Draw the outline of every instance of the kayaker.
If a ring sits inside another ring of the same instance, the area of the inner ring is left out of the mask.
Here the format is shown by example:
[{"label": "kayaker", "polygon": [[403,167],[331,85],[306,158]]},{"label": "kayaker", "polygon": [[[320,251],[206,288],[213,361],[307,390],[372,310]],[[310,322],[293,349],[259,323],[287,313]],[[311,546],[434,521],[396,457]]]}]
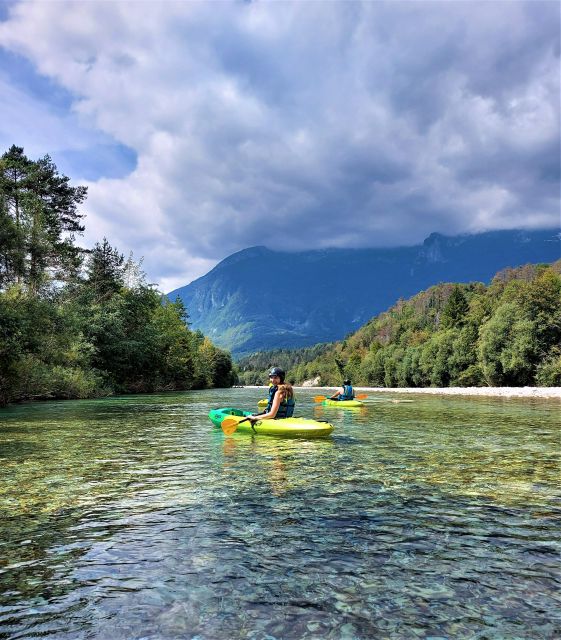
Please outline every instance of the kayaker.
[{"label": "kayaker", "polygon": [[355,396],[354,390],[351,384],[351,379],[344,379],[342,387],[339,388],[337,392],[330,397],[331,400],[342,401],[350,400],[354,400]]},{"label": "kayaker", "polygon": [[253,423],[259,420],[268,419],[278,419],[292,417],[294,410],[295,402],[293,389],[291,383],[285,383],[285,373],[280,367],[273,367],[269,373],[269,378],[270,382],[268,402],[265,412],[249,416],[249,420]]}]

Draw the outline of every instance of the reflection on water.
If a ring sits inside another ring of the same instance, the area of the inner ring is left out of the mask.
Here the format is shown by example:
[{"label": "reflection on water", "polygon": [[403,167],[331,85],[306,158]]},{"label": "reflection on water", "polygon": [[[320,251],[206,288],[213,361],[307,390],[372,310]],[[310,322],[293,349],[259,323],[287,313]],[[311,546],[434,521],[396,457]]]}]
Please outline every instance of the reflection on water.
[{"label": "reflection on water", "polygon": [[412,402],[393,403],[391,397],[372,397],[357,411],[313,405],[313,392],[298,392],[300,414],[332,421],[337,426],[331,439],[280,439],[237,433],[227,438],[210,424],[206,413],[216,406],[254,406],[262,392],[237,389],[22,406],[0,411],[0,638],[317,638],[553,638],[561,636],[561,440],[558,401],[415,397]]}]

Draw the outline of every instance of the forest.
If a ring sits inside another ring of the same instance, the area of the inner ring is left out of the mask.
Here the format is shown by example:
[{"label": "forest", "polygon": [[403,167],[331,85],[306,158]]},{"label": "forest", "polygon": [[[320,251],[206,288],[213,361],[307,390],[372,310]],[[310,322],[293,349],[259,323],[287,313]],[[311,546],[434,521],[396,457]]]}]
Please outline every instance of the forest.
[{"label": "forest", "polygon": [[[287,377],[297,384],[313,380],[322,385],[339,386],[343,378],[350,378],[355,385],[382,387],[519,386],[561,386],[561,259],[552,264],[526,265],[516,268],[508,268],[497,273],[489,285],[481,283],[441,283],[406,300],[400,300],[389,310],[375,317],[353,334],[329,346],[317,345],[318,353],[314,355],[314,349],[296,350],[284,354],[278,361],[288,369]],[[240,362],[240,380],[248,384],[255,380],[265,380],[267,367],[277,363],[274,354],[256,354]]]},{"label": "forest", "polygon": [[169,301],[146,277],[142,270],[142,260],[136,262],[131,254],[127,259],[103,237],[92,249],[81,248],[76,242],[85,229],[80,208],[87,196],[87,187],[70,185],[69,178],[61,174],[49,155],[34,161],[29,159],[22,148],[14,145],[0,157],[0,405],[25,400],[88,398],[114,394],[195,389],[232,386],[236,379],[230,354],[218,348],[200,332],[189,330],[187,311],[180,301]]}]

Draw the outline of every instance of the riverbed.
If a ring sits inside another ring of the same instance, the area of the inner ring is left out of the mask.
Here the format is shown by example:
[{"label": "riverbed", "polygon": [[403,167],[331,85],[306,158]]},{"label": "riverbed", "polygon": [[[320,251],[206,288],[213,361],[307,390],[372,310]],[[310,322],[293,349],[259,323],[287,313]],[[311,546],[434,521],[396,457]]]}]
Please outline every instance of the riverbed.
[{"label": "riverbed", "polygon": [[23,405],[0,410],[0,638],[194,639],[409,638],[552,638],[561,636],[561,437],[557,400],[415,396],[371,392],[364,408],[352,410],[319,406],[312,401],[318,389],[297,390],[297,414],[333,422],[334,434],[325,440],[283,439],[236,434],[228,438],[207,420],[208,411],[221,405],[255,409],[263,389],[232,389]]}]

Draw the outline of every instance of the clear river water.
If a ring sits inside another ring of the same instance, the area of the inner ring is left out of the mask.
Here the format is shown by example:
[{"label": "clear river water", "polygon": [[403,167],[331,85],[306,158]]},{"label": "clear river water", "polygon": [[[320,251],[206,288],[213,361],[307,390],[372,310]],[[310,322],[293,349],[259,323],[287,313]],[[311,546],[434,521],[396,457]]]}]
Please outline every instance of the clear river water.
[{"label": "clear river water", "polygon": [[265,390],[231,389],[22,405],[0,410],[0,638],[112,639],[367,639],[553,639],[561,636],[561,404],[554,400],[371,395],[364,409],[352,410],[313,405],[314,391],[297,390],[297,414],[329,420],[337,427],[328,439],[283,439],[237,433],[228,438],[208,421],[208,410],[225,405],[255,410]]}]

